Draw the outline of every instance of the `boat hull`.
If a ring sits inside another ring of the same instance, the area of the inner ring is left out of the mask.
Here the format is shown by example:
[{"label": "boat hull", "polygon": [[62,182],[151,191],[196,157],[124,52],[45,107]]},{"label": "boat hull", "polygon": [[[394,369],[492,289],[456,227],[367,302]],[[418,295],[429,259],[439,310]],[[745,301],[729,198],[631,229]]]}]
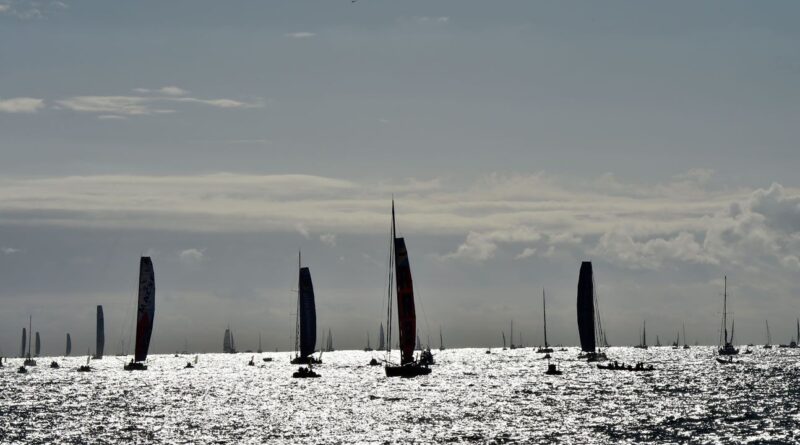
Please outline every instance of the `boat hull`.
[{"label": "boat hull", "polygon": [[146,370],[149,368],[144,363],[138,362],[133,362],[129,363],[124,366],[124,370],[129,371],[141,371]]},{"label": "boat hull", "polygon": [[321,359],[316,359],[311,356],[307,356],[309,357],[296,357],[292,359],[290,363],[293,364],[298,364],[307,365],[311,364],[316,365],[322,364],[322,363]]},{"label": "boat hull", "polygon": [[395,377],[412,378],[418,376],[431,374],[431,370],[429,367],[414,363],[400,366],[385,366],[386,377]]}]

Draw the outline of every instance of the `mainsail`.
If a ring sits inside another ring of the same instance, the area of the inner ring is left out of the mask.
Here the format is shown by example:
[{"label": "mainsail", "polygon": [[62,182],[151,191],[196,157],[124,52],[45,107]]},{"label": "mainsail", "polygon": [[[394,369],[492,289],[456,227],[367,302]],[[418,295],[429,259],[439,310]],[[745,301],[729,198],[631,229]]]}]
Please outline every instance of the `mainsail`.
[{"label": "mainsail", "polygon": [[102,359],[104,354],[104,345],[105,341],[104,326],[104,316],[103,309],[102,305],[97,305],[96,312],[96,351],[94,359]]},{"label": "mainsail", "polygon": [[401,353],[401,365],[412,363],[415,344],[416,320],[412,278],[408,254],[405,243],[404,238],[396,236],[394,201],[392,207],[392,232],[394,247],[395,274],[397,290],[397,301],[399,342]]},{"label": "mainsail", "polygon": [[22,336],[20,353],[20,357],[24,357],[25,355],[26,345],[27,341],[26,328],[23,327],[22,332]]},{"label": "mainsail", "polygon": [[71,352],[72,346],[71,337],[69,333],[67,333],[66,336],[66,345],[65,356],[69,356]]},{"label": "mainsail", "polygon": [[592,266],[591,262],[583,261],[580,268],[577,296],[577,318],[582,351],[587,352],[594,352],[596,347],[595,330],[594,286]]},{"label": "mainsail", "polygon": [[378,350],[384,350],[386,349],[384,328],[381,322],[379,332],[379,343]]},{"label": "mainsail", "polygon": [[316,342],[316,316],[314,292],[309,267],[300,267],[299,271],[298,298],[298,316],[299,350],[301,358],[306,358],[314,353]]},{"label": "mainsail", "polygon": [[41,350],[41,346],[40,335],[38,331],[35,334],[35,346],[34,355],[38,357],[40,354]]},{"label": "mainsail", "polygon": [[140,263],[139,284],[135,354],[134,361],[139,362],[145,361],[147,356],[153,327],[155,306],[155,288],[153,264],[150,257],[141,257]]},{"label": "mainsail", "polygon": [[226,328],[225,333],[224,331],[223,348],[223,352],[226,353],[232,353],[234,352],[231,345],[231,332],[229,328]]}]

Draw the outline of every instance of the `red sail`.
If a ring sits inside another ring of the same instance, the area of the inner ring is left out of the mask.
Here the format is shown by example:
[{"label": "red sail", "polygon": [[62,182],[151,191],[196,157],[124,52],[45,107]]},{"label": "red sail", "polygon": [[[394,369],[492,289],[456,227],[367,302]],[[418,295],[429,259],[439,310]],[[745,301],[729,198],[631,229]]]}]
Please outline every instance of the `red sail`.
[{"label": "red sail", "polygon": [[397,287],[397,299],[399,330],[399,339],[401,354],[401,364],[412,363],[415,344],[416,326],[416,321],[412,279],[408,255],[404,240],[403,238],[394,238],[395,264],[396,272],[395,272]]}]

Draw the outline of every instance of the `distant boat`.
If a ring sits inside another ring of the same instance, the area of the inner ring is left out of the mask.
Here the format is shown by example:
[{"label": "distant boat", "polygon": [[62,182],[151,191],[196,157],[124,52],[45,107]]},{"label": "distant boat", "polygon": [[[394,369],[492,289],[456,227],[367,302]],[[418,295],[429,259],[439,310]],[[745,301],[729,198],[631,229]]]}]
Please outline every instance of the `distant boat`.
[{"label": "distant boat", "polygon": [[690,349],[690,347],[688,344],[686,335],[685,330],[685,323],[683,323],[682,327],[684,343],[683,345],[683,349]]},{"label": "distant boat", "polygon": [[792,348],[796,348],[798,347],[798,343],[800,343],[800,319],[798,319],[797,322],[797,333],[795,338],[796,339],[791,341],[788,347]]},{"label": "distant boat", "polygon": [[91,367],[89,365],[90,361],[92,357],[89,350],[87,350],[87,355],[86,364],[79,367],[77,371],[80,372],[89,372],[91,371]]},{"label": "distant boat", "polygon": [[662,346],[660,342],[659,336],[657,334],[656,341],[656,342],[654,346],[656,347],[660,347]]},{"label": "distant boat", "polygon": [[[395,215],[394,201],[392,201],[392,213],[390,255],[390,267],[394,266],[394,274],[389,276],[396,282],[396,293],[398,328],[401,357],[400,366],[391,364],[387,360],[385,371],[387,377],[412,377],[429,374],[432,370],[427,366],[414,359],[414,338],[416,331],[416,319],[412,278],[408,253],[405,242],[404,237],[397,237]],[[391,341],[391,323],[392,285],[391,280],[388,291],[388,302],[389,308],[387,320],[387,328],[389,335],[389,345]]]},{"label": "distant boat", "polygon": [[672,347],[672,349],[679,349],[680,345],[680,341],[679,343],[680,338],[680,334],[678,331],[675,342],[673,342]]},{"label": "distant boat", "polygon": [[261,354],[262,352],[261,334],[259,331],[259,341],[258,346],[257,353]]},{"label": "distant boat", "polygon": [[[32,341],[28,341],[28,349],[26,358],[23,364],[24,367],[31,366],[37,366],[37,364],[35,360],[31,357],[31,345]],[[29,316],[29,325],[28,332],[29,332],[33,333],[32,328],[32,316]],[[24,336],[24,330],[23,332],[23,338]]]},{"label": "distant boat", "polygon": [[646,321],[643,321],[643,325],[641,333],[640,343],[634,347],[638,349],[648,349],[648,347],[646,337]]},{"label": "distant boat", "polygon": [[417,332],[416,339],[415,350],[421,351],[424,349],[422,345],[421,340],[418,333]]},{"label": "distant boat", "polygon": [[302,267],[301,257],[298,253],[298,290],[295,337],[295,356],[291,361],[292,364],[316,364],[321,363],[321,359],[315,359],[313,356],[316,344],[316,315],[314,290],[309,267]]},{"label": "distant boat", "polygon": [[105,341],[104,326],[104,320],[103,305],[97,305],[96,312],[96,350],[93,359],[98,360],[102,359],[104,355],[104,345]]},{"label": "distant boat", "polygon": [[223,344],[223,353],[236,353],[235,344],[234,345],[233,333],[228,325],[224,333]]},{"label": "distant boat", "polygon": [[366,334],[367,336],[367,343],[365,348],[364,349],[365,352],[370,352],[374,350],[371,348],[370,341],[369,333],[368,330]]},{"label": "distant boat", "polygon": [[578,358],[585,358],[589,361],[597,361],[606,360],[605,352],[604,354],[598,346],[596,340],[604,338],[594,286],[592,263],[588,261],[584,261],[581,265],[579,275],[577,298],[577,319],[582,353]]},{"label": "distant boat", "polygon": [[515,345],[514,340],[513,320],[513,318],[510,322],[510,344],[509,348],[513,350],[517,348],[517,345]]},{"label": "distant boat", "polygon": [[771,336],[769,328],[768,322],[769,321],[765,320],[766,330],[766,336],[767,334],[766,340],[766,344],[762,347],[765,349],[770,349],[772,348],[771,341]]},{"label": "distant boat", "polygon": [[725,275],[724,280],[724,294],[723,307],[722,330],[725,337],[720,339],[723,340],[722,345],[718,350],[719,355],[736,355],[739,353],[739,349],[736,348],[732,345],[733,333],[732,333],[730,342],[728,338],[727,321],[727,278]]},{"label": "distant boat", "polygon": [[35,334],[35,347],[34,354],[35,358],[40,356],[41,348],[41,344],[40,335],[38,331]]},{"label": "distant boat", "polygon": [[507,350],[506,343],[506,339],[505,335],[503,331],[501,331],[503,345],[502,349],[503,351]]},{"label": "distant boat", "polygon": [[334,350],[332,335],[331,329],[329,327],[329,330],[326,345],[326,351],[324,352],[333,352]]},{"label": "distant boat", "polygon": [[66,336],[66,343],[65,356],[69,356],[71,353],[72,346],[71,337],[69,333],[67,333]]},{"label": "distant boat", "polygon": [[378,350],[381,351],[386,350],[387,348],[385,340],[385,336],[383,324],[381,322],[379,332],[379,341]]},{"label": "distant boat", "polygon": [[542,298],[543,309],[544,337],[544,347],[537,350],[537,353],[544,353],[546,354],[553,353],[553,349],[549,346],[547,338],[547,331],[546,312],[545,291],[543,287]]},{"label": "distant boat", "polygon": [[23,327],[22,332],[21,348],[20,350],[19,357],[25,357],[25,355],[27,340],[26,332],[27,332],[25,327]]},{"label": "distant boat", "polygon": [[125,365],[124,369],[129,371],[138,370],[147,370],[147,366],[145,363],[148,353],[154,321],[155,307],[155,300],[156,294],[153,264],[150,257],[141,257],[140,261],[139,282],[138,302],[136,336],[135,351],[135,355],[131,362]]}]

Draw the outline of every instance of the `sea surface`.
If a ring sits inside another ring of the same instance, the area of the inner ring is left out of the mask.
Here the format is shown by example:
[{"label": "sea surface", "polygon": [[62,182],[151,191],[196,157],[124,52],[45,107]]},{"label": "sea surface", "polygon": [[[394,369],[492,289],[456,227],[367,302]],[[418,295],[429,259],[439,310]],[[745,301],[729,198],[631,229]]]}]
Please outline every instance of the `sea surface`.
[{"label": "sea surface", "polygon": [[[254,354],[257,366],[246,366],[252,354],[201,354],[195,369],[182,369],[194,356],[157,355],[149,357],[147,372],[125,372],[121,356],[92,361],[93,373],[75,372],[86,357],[58,358],[62,369],[49,369],[50,358],[38,358],[38,365],[25,375],[15,373],[20,359],[8,359],[0,373],[0,443],[136,443],[147,444],[216,443],[575,443],[797,443],[800,439],[800,349],[755,349],[755,354],[736,357],[741,363],[727,365],[717,364],[713,347],[694,347],[690,349],[653,348],[646,350],[612,347],[607,351],[610,358],[626,362],[645,361],[657,367],[653,373],[607,371],[577,359],[577,347],[554,353],[554,360],[565,373],[560,376],[544,375],[547,363],[533,348],[510,350],[460,349],[434,351],[436,362],[430,375],[412,379],[386,378],[382,367],[366,366],[371,357],[384,358],[384,353],[341,351],[323,354],[324,364],[315,368],[323,377],[316,379],[293,379],[288,353]],[[262,362],[261,357],[273,357],[273,362]]]}]

